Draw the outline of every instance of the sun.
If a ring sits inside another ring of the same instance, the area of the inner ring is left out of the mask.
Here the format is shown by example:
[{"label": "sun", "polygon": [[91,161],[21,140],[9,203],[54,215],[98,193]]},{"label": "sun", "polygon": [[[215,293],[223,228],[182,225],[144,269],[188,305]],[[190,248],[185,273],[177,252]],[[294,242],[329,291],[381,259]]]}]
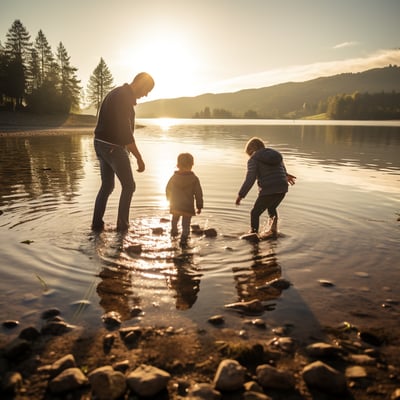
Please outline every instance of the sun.
[{"label": "sun", "polygon": [[172,33],[167,31],[146,38],[141,43],[121,49],[120,54],[120,64],[125,68],[131,71],[139,69],[148,72],[153,76],[156,84],[153,90],[147,98],[170,98],[184,96],[190,90],[196,88],[196,78],[200,65],[199,59],[194,48],[195,46],[185,35]]}]

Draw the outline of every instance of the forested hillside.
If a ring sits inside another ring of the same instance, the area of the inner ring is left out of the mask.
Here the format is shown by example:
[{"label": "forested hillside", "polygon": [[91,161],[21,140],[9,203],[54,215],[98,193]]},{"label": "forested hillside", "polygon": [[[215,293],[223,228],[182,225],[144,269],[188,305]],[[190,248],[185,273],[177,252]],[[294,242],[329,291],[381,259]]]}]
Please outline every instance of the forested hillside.
[{"label": "forested hillside", "polygon": [[[206,94],[194,97],[187,97],[151,101],[137,105],[137,117],[211,118],[299,118],[327,112],[329,103],[333,101],[335,96],[379,93],[390,94],[394,92],[400,93],[400,66],[389,66],[384,68],[374,69],[358,73],[346,73],[328,77],[323,77],[299,83],[291,82],[263,88],[242,90],[234,93]],[[400,105],[394,103],[393,107],[400,113]],[[398,99],[399,96],[392,96],[391,99]]]}]

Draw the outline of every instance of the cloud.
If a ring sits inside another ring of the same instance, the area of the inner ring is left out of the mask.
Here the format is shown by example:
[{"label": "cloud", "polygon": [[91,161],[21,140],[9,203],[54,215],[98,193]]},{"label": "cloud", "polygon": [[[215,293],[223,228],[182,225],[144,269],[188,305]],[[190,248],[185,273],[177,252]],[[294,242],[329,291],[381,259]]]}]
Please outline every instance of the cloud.
[{"label": "cloud", "polygon": [[301,82],[324,76],[329,76],[344,73],[353,73],[360,72],[375,68],[380,68],[390,65],[400,65],[400,49],[392,49],[379,51],[363,58],[355,58],[344,60],[316,63],[304,65],[296,65],[283,68],[270,70],[259,73],[240,76],[233,79],[217,82],[210,88],[209,92],[219,93],[224,92],[232,92],[250,88],[260,88],[288,82]]},{"label": "cloud", "polygon": [[332,47],[335,49],[339,49],[344,48],[357,46],[359,43],[355,41],[351,41],[349,42],[345,42],[338,44]]}]

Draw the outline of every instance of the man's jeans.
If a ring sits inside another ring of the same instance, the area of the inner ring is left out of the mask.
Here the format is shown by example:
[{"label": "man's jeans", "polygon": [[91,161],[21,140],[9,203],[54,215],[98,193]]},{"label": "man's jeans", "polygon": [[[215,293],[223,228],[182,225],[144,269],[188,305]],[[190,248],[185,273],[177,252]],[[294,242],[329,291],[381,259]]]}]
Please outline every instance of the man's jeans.
[{"label": "man's jeans", "polygon": [[96,198],[92,223],[92,229],[99,230],[104,227],[103,217],[105,212],[108,199],[114,188],[115,182],[115,174],[121,183],[122,190],[120,195],[117,222],[117,230],[122,231],[127,230],[129,226],[129,212],[132,196],[135,190],[135,183],[130,162],[128,150],[121,146],[115,145],[94,139],[94,145],[95,151],[100,163],[101,186]]}]

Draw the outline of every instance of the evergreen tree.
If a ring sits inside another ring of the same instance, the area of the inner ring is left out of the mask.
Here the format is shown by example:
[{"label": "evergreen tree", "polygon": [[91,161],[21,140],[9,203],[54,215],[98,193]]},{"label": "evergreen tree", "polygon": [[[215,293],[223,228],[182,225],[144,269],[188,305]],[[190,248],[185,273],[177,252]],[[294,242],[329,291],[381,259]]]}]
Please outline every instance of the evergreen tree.
[{"label": "evergreen tree", "polygon": [[34,47],[37,53],[38,61],[39,72],[38,79],[38,87],[41,87],[44,83],[46,79],[48,79],[53,67],[54,57],[50,46],[42,30],[39,31],[35,40]]},{"label": "evergreen tree", "polygon": [[90,105],[94,106],[96,109],[96,115],[98,115],[99,110],[101,103],[105,96],[113,87],[113,79],[112,75],[102,57],[99,63],[93,72],[89,79],[87,90],[87,99]]},{"label": "evergreen tree", "polygon": [[5,50],[7,58],[7,64],[5,70],[5,95],[13,99],[14,108],[22,108],[24,99],[26,92],[26,70],[31,47],[30,36],[28,32],[20,20],[15,20],[6,35]]},{"label": "evergreen tree", "polygon": [[60,41],[57,51],[57,55],[58,67],[60,74],[60,86],[61,95],[64,100],[65,106],[68,111],[73,110],[79,110],[80,96],[81,87],[79,85],[80,81],[76,77],[77,68],[70,66],[70,57],[67,52],[63,44]]}]

